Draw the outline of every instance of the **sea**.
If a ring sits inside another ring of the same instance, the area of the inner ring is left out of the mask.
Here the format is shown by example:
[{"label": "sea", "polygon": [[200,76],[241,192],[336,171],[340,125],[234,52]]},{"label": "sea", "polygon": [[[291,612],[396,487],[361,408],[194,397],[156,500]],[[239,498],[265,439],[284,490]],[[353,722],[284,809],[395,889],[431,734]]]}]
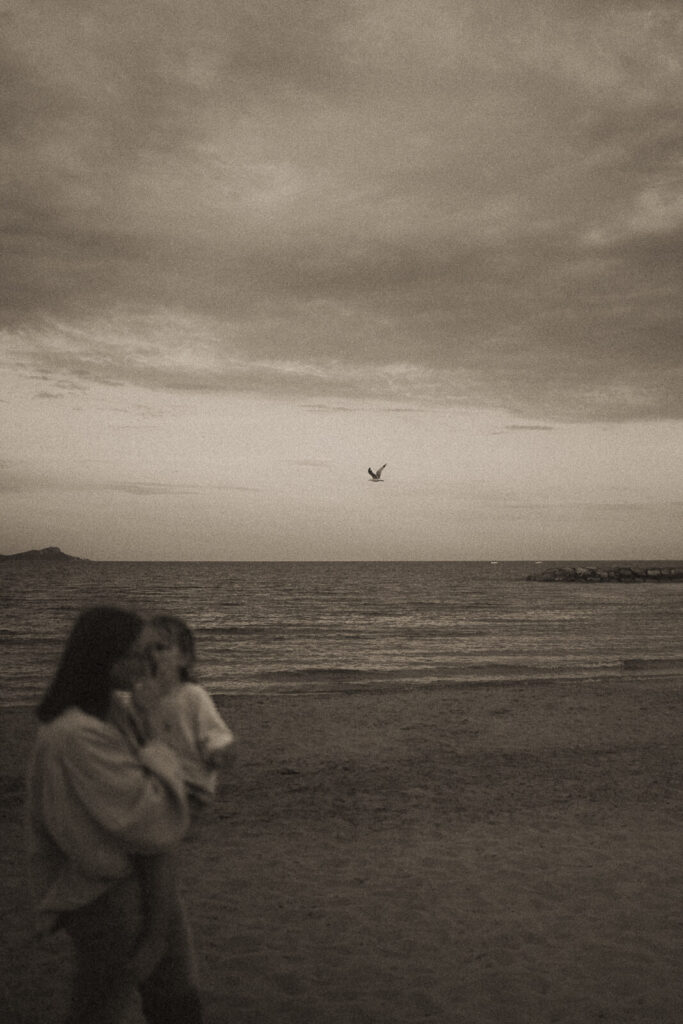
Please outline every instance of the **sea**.
[{"label": "sea", "polygon": [[[77,562],[36,563],[8,561],[0,563],[0,706],[34,705],[54,672],[64,641],[80,610],[100,604],[117,604],[145,611],[166,611],[183,617],[196,633],[199,680],[213,693],[296,694],[313,691],[385,690],[434,685],[458,687],[551,684],[564,680],[644,679],[662,674],[683,677],[683,582],[593,583],[533,582],[526,577],[554,565],[578,563],[490,562]],[[683,567],[683,562],[631,562],[631,566]],[[590,562],[599,568],[615,562]]]}]

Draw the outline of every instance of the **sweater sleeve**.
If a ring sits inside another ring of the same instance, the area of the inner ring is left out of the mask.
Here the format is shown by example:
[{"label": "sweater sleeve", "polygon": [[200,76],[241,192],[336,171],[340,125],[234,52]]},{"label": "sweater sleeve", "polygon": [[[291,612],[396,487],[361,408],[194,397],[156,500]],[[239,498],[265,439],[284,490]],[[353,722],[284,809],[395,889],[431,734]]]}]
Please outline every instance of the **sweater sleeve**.
[{"label": "sweater sleeve", "polygon": [[162,852],[174,845],[182,838],[189,825],[189,814],[180,766],[173,752],[161,742],[153,742],[142,748],[139,757],[130,749],[115,727],[93,719],[92,723],[69,736],[57,752],[56,770],[47,781],[46,808],[53,829],[62,834],[69,830],[69,821],[76,818],[68,813],[69,803],[75,798],[84,814],[93,820],[103,831],[119,841],[130,853],[151,854]]}]

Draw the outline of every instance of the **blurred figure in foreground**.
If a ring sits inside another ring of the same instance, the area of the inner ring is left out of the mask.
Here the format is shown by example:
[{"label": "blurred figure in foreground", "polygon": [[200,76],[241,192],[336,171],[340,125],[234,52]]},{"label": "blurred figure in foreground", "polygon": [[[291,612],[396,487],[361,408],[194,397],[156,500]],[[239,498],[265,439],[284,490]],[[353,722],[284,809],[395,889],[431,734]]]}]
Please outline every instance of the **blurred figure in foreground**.
[{"label": "blurred figure in foreground", "polygon": [[149,974],[140,971],[135,958],[143,939],[146,907],[140,879],[139,861],[173,850],[189,828],[190,816],[182,766],[175,752],[149,729],[145,737],[133,730],[115,691],[128,691],[150,724],[160,695],[154,675],[159,638],[154,627],[133,612],[102,606],[82,613],[68,638],[57,671],[36,711],[40,724],[29,769],[27,791],[27,820],[29,871],[43,933],[63,928],[71,938],[76,962],[69,1024],[119,1024],[138,988],[145,1018],[153,1024],[202,1024],[202,1018],[191,940],[176,888],[170,894],[163,951]]},{"label": "blurred figure in foreground", "polygon": [[[148,707],[139,706],[135,693],[129,703],[129,709],[141,735],[159,735],[175,752],[180,759],[192,820],[211,802],[216,792],[219,770],[234,758],[234,736],[222,718],[211,696],[194,678],[196,651],[193,633],[184,621],[174,616],[158,615],[151,620],[158,637],[154,652],[155,676],[160,699]],[[144,936],[136,952],[133,964],[137,975],[144,978],[151,973],[162,956],[175,901],[176,877],[173,852],[139,858],[138,863],[145,902],[145,919]]]}]

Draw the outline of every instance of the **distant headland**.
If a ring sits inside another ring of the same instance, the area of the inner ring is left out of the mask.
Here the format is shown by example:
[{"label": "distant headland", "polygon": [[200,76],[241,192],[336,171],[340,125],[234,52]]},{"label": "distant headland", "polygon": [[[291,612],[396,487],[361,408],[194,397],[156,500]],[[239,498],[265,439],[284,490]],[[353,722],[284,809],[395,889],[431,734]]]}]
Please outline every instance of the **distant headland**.
[{"label": "distant headland", "polygon": [[48,562],[85,562],[91,560],[67,554],[61,551],[59,547],[53,546],[41,549],[34,549],[13,554],[5,555],[0,555],[0,561],[18,561],[39,562],[43,563]]}]

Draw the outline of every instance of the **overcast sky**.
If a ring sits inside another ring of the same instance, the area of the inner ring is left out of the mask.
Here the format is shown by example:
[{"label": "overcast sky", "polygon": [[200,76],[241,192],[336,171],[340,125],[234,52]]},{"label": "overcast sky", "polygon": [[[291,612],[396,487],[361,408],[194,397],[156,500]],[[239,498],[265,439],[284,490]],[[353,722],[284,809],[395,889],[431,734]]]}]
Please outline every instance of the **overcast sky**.
[{"label": "overcast sky", "polygon": [[[678,3],[409,0],[107,0],[11,0],[2,5],[3,210],[0,482],[3,506],[0,552],[52,545],[85,557],[125,559],[683,558],[682,103],[683,16]],[[372,484],[366,470],[387,461],[383,484]]]}]

